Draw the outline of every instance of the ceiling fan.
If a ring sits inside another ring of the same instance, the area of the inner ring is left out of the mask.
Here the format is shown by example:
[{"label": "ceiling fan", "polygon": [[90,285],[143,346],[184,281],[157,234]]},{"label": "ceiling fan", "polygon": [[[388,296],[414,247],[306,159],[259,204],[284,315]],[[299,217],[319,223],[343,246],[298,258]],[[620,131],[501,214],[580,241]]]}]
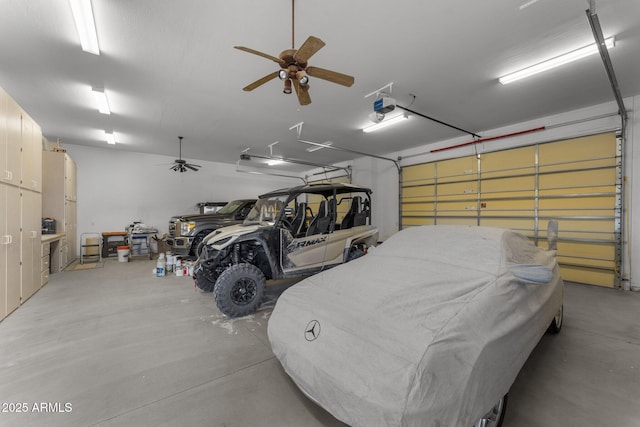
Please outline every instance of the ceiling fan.
[{"label": "ceiling fan", "polygon": [[352,86],[354,82],[354,77],[318,67],[308,66],[308,60],[326,44],[320,39],[310,35],[298,49],[294,48],[294,0],[292,0],[292,48],[284,50],[277,57],[243,46],[233,46],[237,49],[269,59],[279,64],[281,69],[267,75],[244,87],[243,91],[251,91],[277,77],[284,81],[284,93],[289,94],[295,89],[300,105],[307,105],[311,103],[309,92],[309,76],[317,78],[348,87]]},{"label": "ceiling fan", "polygon": [[178,136],[180,147],[179,155],[179,159],[175,159],[173,166],[169,169],[175,171],[182,173],[187,172],[189,168],[194,171],[198,171],[201,166],[199,165],[187,163],[181,156],[182,144],[183,136]]}]

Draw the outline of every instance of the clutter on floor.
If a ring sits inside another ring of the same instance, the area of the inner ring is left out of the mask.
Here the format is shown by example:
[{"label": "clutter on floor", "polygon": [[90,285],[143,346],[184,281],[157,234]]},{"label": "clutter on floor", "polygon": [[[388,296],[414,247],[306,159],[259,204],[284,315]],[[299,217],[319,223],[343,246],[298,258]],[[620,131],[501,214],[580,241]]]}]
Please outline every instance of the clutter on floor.
[{"label": "clutter on floor", "polygon": [[194,261],[192,260],[183,259],[183,257],[174,255],[169,251],[165,253],[160,253],[158,258],[156,267],[152,273],[158,277],[162,277],[166,275],[173,274],[179,277],[186,276],[193,277],[194,269]]}]

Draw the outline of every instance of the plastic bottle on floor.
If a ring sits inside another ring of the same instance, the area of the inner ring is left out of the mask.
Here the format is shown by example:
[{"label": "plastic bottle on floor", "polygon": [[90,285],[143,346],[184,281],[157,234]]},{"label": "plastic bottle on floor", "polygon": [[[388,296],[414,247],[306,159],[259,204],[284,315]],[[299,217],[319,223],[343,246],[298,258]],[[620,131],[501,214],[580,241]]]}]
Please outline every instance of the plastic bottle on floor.
[{"label": "plastic bottle on floor", "polygon": [[165,267],[166,263],[165,262],[164,253],[160,253],[157,263],[156,272],[157,277],[163,277],[165,274]]}]

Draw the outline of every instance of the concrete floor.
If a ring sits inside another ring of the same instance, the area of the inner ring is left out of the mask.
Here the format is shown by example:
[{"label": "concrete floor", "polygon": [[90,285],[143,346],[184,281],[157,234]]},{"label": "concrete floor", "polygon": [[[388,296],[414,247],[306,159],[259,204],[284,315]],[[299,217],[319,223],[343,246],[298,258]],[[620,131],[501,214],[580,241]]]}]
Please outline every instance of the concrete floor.
[{"label": "concrete floor", "polygon": [[[225,319],[216,308],[212,296],[195,289],[190,278],[172,276],[157,278],[150,273],[156,262],[138,259],[126,264],[109,258],[100,269],[64,272],[51,276],[50,282],[14,313],[0,323],[0,426],[149,426],[280,427],[345,426],[306,398],[286,376],[270,349],[266,328],[271,311],[268,307],[249,317],[235,320]],[[571,426],[597,425],[623,427],[640,427],[640,294],[567,283],[565,299],[565,324],[560,335],[543,337],[511,389],[504,427]],[[24,407],[26,413],[14,412]]]}]

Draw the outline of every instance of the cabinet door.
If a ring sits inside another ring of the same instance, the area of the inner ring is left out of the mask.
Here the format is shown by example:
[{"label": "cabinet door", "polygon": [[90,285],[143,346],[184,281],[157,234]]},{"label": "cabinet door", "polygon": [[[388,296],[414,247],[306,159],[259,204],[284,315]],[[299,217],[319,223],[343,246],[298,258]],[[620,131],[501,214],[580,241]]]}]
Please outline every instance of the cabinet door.
[{"label": "cabinet door", "polygon": [[[0,88],[0,182],[8,182],[7,157],[7,94]],[[4,202],[4,199],[0,198],[0,200]],[[4,193],[6,197],[6,192]]]},{"label": "cabinet door", "polygon": [[33,121],[30,117],[23,112],[21,123],[21,147],[22,175],[21,186],[32,191],[41,192],[42,186],[41,182],[42,168],[42,159],[41,140],[38,144],[38,135],[41,135],[39,127]]},{"label": "cabinet door", "polygon": [[6,101],[6,109],[7,113],[6,118],[6,155],[6,166],[3,172],[3,177],[5,181],[19,187],[21,178],[21,139],[22,127],[21,122],[22,110],[7,94]]},{"label": "cabinet door", "polygon": [[[8,248],[7,225],[7,208],[6,210],[7,185],[0,182],[0,320],[7,316],[7,254]],[[1,90],[0,92],[0,96],[2,96]]]},{"label": "cabinet door", "polygon": [[77,190],[76,177],[77,173],[76,166],[75,162],[67,155],[65,155],[65,196],[67,200],[76,201],[77,199]]},{"label": "cabinet door", "polygon": [[40,261],[41,241],[36,219],[41,205],[40,198],[40,194],[30,191],[22,190],[22,217],[21,250],[22,268],[21,277],[22,281],[21,286],[21,294],[22,302],[24,302],[38,290],[40,286]]},{"label": "cabinet door", "polygon": [[77,203],[73,201],[65,201],[65,228],[68,251],[68,263],[70,263],[77,258],[77,250],[78,246],[77,239],[78,235],[77,230]]},{"label": "cabinet door", "polygon": [[42,132],[40,127],[36,123],[32,121],[32,133],[30,141],[31,153],[31,161],[32,167],[30,181],[34,184],[31,188],[34,192],[42,193]]},{"label": "cabinet door", "polygon": [[20,305],[21,289],[20,265],[21,257],[20,243],[21,239],[20,233],[21,213],[21,200],[19,188],[14,186],[6,186],[6,221],[7,227],[5,236],[6,248],[6,299],[7,313],[10,313]]}]

